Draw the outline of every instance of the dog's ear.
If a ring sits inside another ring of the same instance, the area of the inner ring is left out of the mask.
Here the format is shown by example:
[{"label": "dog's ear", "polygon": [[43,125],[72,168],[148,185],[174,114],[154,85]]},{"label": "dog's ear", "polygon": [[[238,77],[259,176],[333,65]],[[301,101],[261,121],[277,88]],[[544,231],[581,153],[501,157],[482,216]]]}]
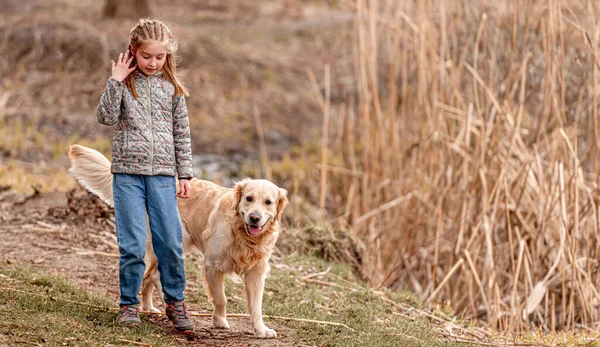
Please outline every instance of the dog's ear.
[{"label": "dog's ear", "polygon": [[279,189],[279,196],[277,204],[277,209],[275,219],[277,221],[281,221],[283,211],[288,204],[287,193],[286,189],[280,188]]},{"label": "dog's ear", "polygon": [[247,181],[244,180],[235,184],[234,191],[234,196],[233,211],[234,209],[236,215],[240,214],[239,213],[239,205],[243,195],[243,191]]}]

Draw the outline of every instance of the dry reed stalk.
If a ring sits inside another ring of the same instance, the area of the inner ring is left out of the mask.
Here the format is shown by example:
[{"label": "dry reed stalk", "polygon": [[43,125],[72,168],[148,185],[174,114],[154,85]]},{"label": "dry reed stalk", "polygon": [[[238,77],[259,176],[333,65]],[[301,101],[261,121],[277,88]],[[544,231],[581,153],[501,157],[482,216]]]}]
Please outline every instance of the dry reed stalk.
[{"label": "dry reed stalk", "polygon": [[268,180],[272,180],[272,171],[269,163],[267,149],[265,142],[263,129],[258,108],[258,105],[253,105],[253,117],[259,140],[261,170],[264,178]]},{"label": "dry reed stalk", "polygon": [[519,243],[519,247],[518,258],[517,262],[516,269],[513,274],[513,285],[511,299],[511,306],[510,327],[516,327],[520,333],[521,325],[516,323],[515,319],[519,317],[519,312],[521,312],[521,308],[518,301],[519,295],[519,291],[518,286],[520,274],[525,248],[525,243],[522,239]]},{"label": "dry reed stalk", "polygon": [[380,206],[375,209],[368,212],[358,217],[354,222],[355,225],[359,225],[367,220],[376,216],[384,212],[384,211],[388,210],[397,206],[403,202],[409,200],[414,196],[410,193],[403,196],[401,196]]},{"label": "dry reed stalk", "polygon": [[443,199],[440,199],[437,206],[436,211],[436,223],[433,252],[432,276],[430,280],[432,287],[437,285],[437,271],[439,267],[440,240],[442,227],[442,209]]},{"label": "dry reed stalk", "polygon": [[444,286],[448,281],[453,274],[457,271],[459,267],[461,267],[463,263],[463,259],[460,259],[451,269],[444,278],[438,286],[433,292],[427,300],[426,303],[431,303],[438,293],[441,291]]},{"label": "dry reed stalk", "polygon": [[[600,29],[589,21],[580,22],[586,12],[597,14],[598,8],[557,0],[519,4],[486,2],[486,13],[472,5],[441,0],[437,2],[359,1],[352,5],[357,17],[353,53],[356,99],[345,100],[339,118],[332,107],[322,121],[339,120],[336,134],[323,127],[322,151],[329,150],[326,163],[322,156],[319,174],[336,172],[326,179],[328,191],[348,200],[340,207],[327,206],[348,222],[356,236],[364,242],[363,272],[373,284],[411,286],[429,302],[446,300],[473,314],[482,307],[490,327],[520,331],[536,325],[550,329],[568,329],[600,319],[591,308],[600,303],[592,279],[594,265],[579,266],[579,259],[590,259],[600,253],[599,215],[596,201],[599,197],[597,109],[596,96],[599,60],[595,51],[600,35]],[[461,267],[464,276],[451,276]],[[318,99],[324,109],[325,101],[319,92]],[[323,206],[323,188],[318,201]]]},{"label": "dry reed stalk", "polygon": [[475,300],[472,288],[472,283],[470,279],[469,274],[466,267],[464,263],[460,265],[463,271],[464,281],[466,282],[467,292],[468,303],[471,310],[471,314],[474,316],[478,315],[477,314],[477,310],[475,302]]},{"label": "dry reed stalk", "polygon": [[330,100],[331,91],[330,72],[329,65],[325,65],[325,97],[323,107],[323,115],[324,113],[323,122],[321,152],[321,163],[322,167],[320,181],[320,192],[319,207],[324,210],[325,207],[325,201],[327,186],[327,171],[325,168],[327,164],[328,142],[330,110],[331,101]]},{"label": "dry reed stalk", "polygon": [[[599,153],[599,147],[598,142],[600,141],[600,137],[598,133],[598,126],[600,125],[598,122],[598,112],[597,93],[593,93],[592,102],[593,123],[592,130],[592,139],[596,139],[592,143],[592,149],[591,156],[597,158]],[[593,65],[593,90],[598,90],[598,63]],[[598,47],[599,38],[600,34],[600,27],[594,33],[594,45],[591,47]],[[593,172],[599,172],[598,167],[598,161],[593,161]],[[600,176],[597,176],[596,184],[600,186]],[[590,50],[595,54],[595,49]],[[598,59],[596,55],[596,62]]]},{"label": "dry reed stalk", "polygon": [[490,306],[486,295],[479,275],[476,267],[467,249],[466,251],[465,249],[464,253],[471,270],[471,272],[478,286],[481,297],[481,299],[485,305],[487,314],[489,315],[491,311],[490,310]]}]

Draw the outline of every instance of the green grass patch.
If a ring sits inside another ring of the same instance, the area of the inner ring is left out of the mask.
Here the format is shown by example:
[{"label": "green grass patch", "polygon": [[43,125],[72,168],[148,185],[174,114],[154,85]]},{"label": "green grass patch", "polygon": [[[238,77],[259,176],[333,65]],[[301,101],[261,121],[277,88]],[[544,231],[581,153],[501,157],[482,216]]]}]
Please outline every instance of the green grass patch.
[{"label": "green grass patch", "polygon": [[[293,255],[285,257],[272,268],[265,287],[263,311],[266,316],[272,316],[323,321],[344,324],[331,325],[269,317],[264,318],[267,324],[272,326],[274,321],[287,327],[298,343],[322,346],[465,346],[469,344],[442,341],[436,333],[436,327],[426,320],[412,320],[399,315],[396,308],[360,281],[348,266],[327,262],[317,258]],[[142,314],[144,323],[139,329],[124,329],[114,321],[116,304],[112,298],[87,291],[63,278],[38,272],[21,265],[8,265],[0,267],[0,336],[7,339],[9,344],[77,345],[121,345],[130,341],[157,346],[169,346],[178,344],[170,325],[153,324],[150,318]],[[228,313],[246,313],[246,306],[243,297],[243,285],[227,278]],[[201,262],[197,259],[187,259],[188,283],[201,288]],[[388,293],[390,299],[419,308],[419,303],[415,295],[409,292]],[[188,294],[188,301],[212,308],[202,290]],[[323,273],[320,277],[313,274]]]},{"label": "green grass patch", "polygon": [[[265,318],[266,324],[275,321],[290,328],[296,340],[321,346],[468,346],[465,344],[442,341],[434,332],[433,326],[426,320],[413,321],[394,313],[394,308],[371,290],[363,283],[359,281],[348,266],[326,262],[316,258],[300,256],[286,256],[279,265],[274,265],[266,282],[263,304],[263,315],[324,321],[344,324],[348,327],[287,320],[275,318]],[[246,308],[243,296],[243,285],[227,279],[225,286],[228,302],[228,313],[246,313]],[[414,306],[418,305],[417,297],[407,291],[398,293],[388,293],[393,300]],[[188,280],[195,281],[201,279],[198,262],[187,262]],[[211,308],[203,292],[188,294],[188,300]],[[305,278],[308,275],[326,271],[329,267],[328,275]]]},{"label": "green grass patch", "polygon": [[[149,323],[134,329],[127,329],[114,322],[116,306],[112,298],[91,293],[61,277],[44,274],[18,265],[1,265],[0,271],[0,334],[7,338],[10,345],[21,344],[59,346],[70,345],[85,346],[114,344],[119,345],[127,344],[124,340],[150,344],[154,346],[168,346],[173,344],[173,332],[161,326]],[[143,314],[142,320],[148,321]]]}]

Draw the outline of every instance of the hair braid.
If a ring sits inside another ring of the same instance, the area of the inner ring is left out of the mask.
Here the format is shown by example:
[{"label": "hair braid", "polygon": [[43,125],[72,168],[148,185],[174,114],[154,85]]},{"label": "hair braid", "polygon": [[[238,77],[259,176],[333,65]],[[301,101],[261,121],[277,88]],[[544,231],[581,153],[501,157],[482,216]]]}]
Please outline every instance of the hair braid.
[{"label": "hair braid", "polygon": [[141,28],[144,34],[144,38],[149,39],[155,39],[151,36],[151,32],[148,27],[151,25],[144,23],[147,25],[143,25]]},{"label": "hair braid", "polygon": [[155,24],[154,29],[155,37],[159,40],[163,41],[164,39],[163,35],[162,34],[163,30],[162,26],[156,25]]},{"label": "hair braid", "polygon": [[[142,18],[138,22],[130,31],[130,36],[129,49],[133,52],[149,41],[155,41],[164,44],[167,51],[166,61],[162,69],[164,78],[171,82],[175,88],[173,98],[181,95],[186,96],[190,95],[187,90],[180,81],[180,77],[176,70],[177,52],[178,45],[169,28],[166,24],[159,20],[146,18]],[[125,82],[135,98],[139,97],[135,89],[134,75],[130,73]]]}]

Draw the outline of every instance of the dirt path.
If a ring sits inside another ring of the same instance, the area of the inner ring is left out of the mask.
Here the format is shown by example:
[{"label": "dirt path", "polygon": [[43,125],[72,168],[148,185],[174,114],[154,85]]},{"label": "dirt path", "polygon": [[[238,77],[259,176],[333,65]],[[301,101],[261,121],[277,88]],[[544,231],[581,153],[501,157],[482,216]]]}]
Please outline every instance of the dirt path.
[{"label": "dirt path", "polygon": [[[93,292],[111,295],[117,303],[118,297],[118,261],[116,243],[110,241],[114,232],[109,218],[104,217],[112,212],[96,198],[79,189],[69,197],[63,193],[43,193],[32,196],[24,194],[9,192],[0,193],[0,267],[7,263],[24,264],[29,267],[48,273],[61,275]],[[289,329],[272,321],[268,325],[278,332],[278,338],[268,340],[254,338],[248,318],[230,318],[231,329],[225,330],[212,327],[211,317],[195,317],[196,333],[189,337],[176,337],[179,343],[189,345],[216,346],[259,346],[263,347],[304,346],[295,342]],[[155,324],[168,326],[170,324],[164,315],[151,315],[150,320]],[[190,304],[190,310],[195,313],[211,313],[210,307],[205,307],[195,304]],[[188,290],[202,290],[200,284],[192,283]],[[0,336],[0,342],[6,337]]]}]

